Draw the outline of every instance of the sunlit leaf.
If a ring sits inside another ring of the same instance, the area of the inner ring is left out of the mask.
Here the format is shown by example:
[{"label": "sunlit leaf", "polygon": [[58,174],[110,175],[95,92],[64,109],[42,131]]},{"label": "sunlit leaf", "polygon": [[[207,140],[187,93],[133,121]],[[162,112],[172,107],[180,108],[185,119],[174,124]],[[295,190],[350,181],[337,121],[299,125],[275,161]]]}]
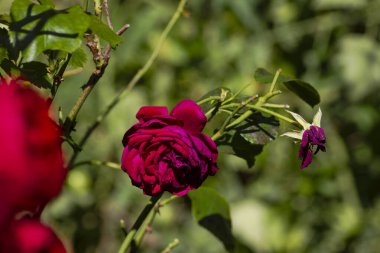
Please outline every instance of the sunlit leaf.
[{"label": "sunlit leaf", "polygon": [[62,10],[54,10],[50,4],[45,4],[41,5],[33,4],[27,0],[15,0],[11,7],[11,17],[12,21],[9,27],[10,28],[12,41],[17,52],[19,51],[23,52],[24,61],[31,61],[41,53],[46,50],[61,50],[71,53],[81,46],[83,34],[89,27],[90,19],[89,15],[83,12],[80,6],[74,6],[68,9]]},{"label": "sunlit leaf", "polygon": [[69,62],[69,65],[73,67],[83,67],[87,60],[87,56],[86,53],[82,47],[80,47],[72,53],[71,58]]},{"label": "sunlit leaf", "polygon": [[112,47],[116,47],[122,40],[120,36],[119,36],[113,31],[105,24],[101,21],[100,21],[98,17],[94,16],[90,16],[90,25],[89,29],[94,33],[100,38],[110,43]]}]

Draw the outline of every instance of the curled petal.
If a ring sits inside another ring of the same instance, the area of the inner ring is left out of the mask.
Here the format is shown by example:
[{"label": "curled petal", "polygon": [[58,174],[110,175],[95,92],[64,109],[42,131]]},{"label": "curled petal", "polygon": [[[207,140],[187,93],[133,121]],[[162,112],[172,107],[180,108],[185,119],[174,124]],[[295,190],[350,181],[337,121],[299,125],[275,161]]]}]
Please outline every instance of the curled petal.
[{"label": "curled petal", "polygon": [[282,134],[281,136],[285,136],[296,139],[301,140],[302,140],[303,131],[299,132],[297,131],[293,131],[291,132],[287,132]]},{"label": "curled petal", "polygon": [[309,130],[307,130],[303,132],[302,138],[300,146],[302,148],[306,148],[308,147],[309,139]]},{"label": "curled petal", "polygon": [[307,150],[302,158],[301,169],[303,169],[307,167],[312,161],[312,151],[309,149],[307,149]]},{"label": "curled petal", "polygon": [[320,127],[321,123],[322,112],[320,108],[318,108],[318,110],[313,119],[312,125],[314,125]]},{"label": "curled petal", "polygon": [[287,112],[291,114],[296,121],[306,130],[307,129],[309,129],[310,125],[308,122],[303,119],[303,117],[298,114],[287,110]]},{"label": "curled petal", "polygon": [[207,121],[206,117],[202,111],[201,107],[193,101],[188,99],[185,99],[178,103],[173,109],[170,115],[177,119],[182,120],[184,123],[184,129],[185,129],[192,134],[196,134],[201,132],[203,129]]}]

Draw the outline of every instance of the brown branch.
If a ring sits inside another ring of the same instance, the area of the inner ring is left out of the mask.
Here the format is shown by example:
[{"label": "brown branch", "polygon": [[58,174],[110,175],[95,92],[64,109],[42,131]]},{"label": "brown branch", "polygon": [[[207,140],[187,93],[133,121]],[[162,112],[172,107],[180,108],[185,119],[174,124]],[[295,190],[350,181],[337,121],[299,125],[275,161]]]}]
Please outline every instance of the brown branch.
[{"label": "brown branch", "polygon": [[108,4],[108,0],[103,0],[103,6],[106,17],[107,22],[109,27],[110,27],[111,30],[114,30],[110,16]]},{"label": "brown branch", "polygon": [[[111,45],[109,43],[106,48],[104,52],[104,59],[108,61],[110,56],[111,49]],[[115,33],[120,36],[131,26],[129,24],[126,24]]]}]

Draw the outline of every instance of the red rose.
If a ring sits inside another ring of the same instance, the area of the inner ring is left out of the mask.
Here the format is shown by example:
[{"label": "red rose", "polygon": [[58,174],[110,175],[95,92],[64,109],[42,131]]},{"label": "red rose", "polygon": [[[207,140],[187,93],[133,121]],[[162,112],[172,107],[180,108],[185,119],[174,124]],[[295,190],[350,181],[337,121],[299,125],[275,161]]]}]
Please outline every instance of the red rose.
[{"label": "red rose", "polygon": [[2,236],[0,240],[0,252],[13,253],[65,253],[66,251],[62,243],[53,231],[48,227],[36,220],[20,220],[18,221],[13,221],[7,234]]},{"label": "red rose", "polygon": [[[17,212],[26,210],[39,215],[42,210],[43,206],[60,192],[66,173],[63,164],[60,133],[58,126],[48,117],[48,104],[33,90],[20,85],[13,81],[9,85],[0,80],[0,192],[0,210],[3,215],[0,216],[13,215]],[[4,222],[5,217],[0,217]]]},{"label": "red rose", "polygon": [[156,195],[164,191],[167,191],[177,195],[185,195],[189,190],[198,188],[209,175],[214,175],[218,169],[216,163],[218,152],[215,143],[207,136],[201,133],[207,121],[207,119],[202,111],[200,106],[193,101],[189,100],[183,100],[174,107],[169,116],[167,107],[151,106],[146,106],[141,108],[135,117],[140,121],[125,133],[123,140],[124,149],[122,159],[122,168],[130,177],[133,185],[143,189],[144,193],[148,195]]}]

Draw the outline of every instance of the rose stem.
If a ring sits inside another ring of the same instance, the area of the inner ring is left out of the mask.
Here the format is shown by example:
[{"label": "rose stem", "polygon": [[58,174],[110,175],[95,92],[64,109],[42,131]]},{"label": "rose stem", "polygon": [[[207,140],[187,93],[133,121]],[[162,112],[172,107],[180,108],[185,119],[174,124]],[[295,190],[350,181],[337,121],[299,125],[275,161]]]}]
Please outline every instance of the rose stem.
[{"label": "rose stem", "polygon": [[118,253],[122,253],[126,252],[129,248],[134,240],[135,237],[138,230],[144,228],[145,231],[146,226],[142,227],[143,224],[146,223],[146,220],[150,220],[148,218],[151,211],[154,211],[154,208],[159,199],[161,198],[162,194],[159,194],[159,195],[151,197],[148,204],[145,207],[140,214],[125,238],[118,252]]},{"label": "rose stem", "polygon": [[72,166],[72,168],[74,168],[85,165],[103,166],[110,168],[119,170],[121,169],[121,165],[117,163],[105,161],[93,160],[89,160],[87,161],[82,161],[77,163]]},{"label": "rose stem", "polygon": [[[266,108],[264,106],[268,100],[274,96],[281,94],[282,92],[279,90],[274,91],[275,86],[280,74],[281,70],[280,68],[276,73],[268,93],[258,99],[257,103],[254,105],[248,103],[252,102],[250,100],[247,104],[246,102],[240,104],[236,103],[233,103],[221,106],[224,109],[229,107],[233,107],[238,106],[233,112],[226,120],[222,126],[220,130],[211,137],[214,141],[222,137],[223,137],[224,133],[242,122],[247,118],[253,114],[255,110],[272,115],[278,118],[298,126],[297,122],[287,117]],[[229,123],[235,114],[239,111],[245,107],[247,107],[254,110],[248,110],[242,114],[236,119],[233,122]]]},{"label": "rose stem", "polygon": [[177,245],[178,247],[178,245],[180,241],[176,238],[170,243],[169,243],[167,247],[164,247],[166,248],[162,251],[160,252],[163,253],[171,253],[173,248],[175,248]]},{"label": "rose stem", "polygon": [[[187,0],[181,0],[174,14],[165,28],[160,37],[157,45],[152,53],[150,57],[144,65],[134,76],[124,89],[121,90],[108,105],[105,109],[88,128],[82,138],[79,142],[78,146],[83,147],[92,133],[108,115],[112,110],[120,101],[126,97],[138,82],[145,74],[149,69],[156,59],[159,53],[161,48],[169,33],[172,29],[182,13]],[[68,168],[70,169],[78,154],[78,151],[74,151],[74,152],[70,160]]]}]

